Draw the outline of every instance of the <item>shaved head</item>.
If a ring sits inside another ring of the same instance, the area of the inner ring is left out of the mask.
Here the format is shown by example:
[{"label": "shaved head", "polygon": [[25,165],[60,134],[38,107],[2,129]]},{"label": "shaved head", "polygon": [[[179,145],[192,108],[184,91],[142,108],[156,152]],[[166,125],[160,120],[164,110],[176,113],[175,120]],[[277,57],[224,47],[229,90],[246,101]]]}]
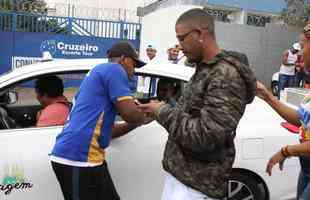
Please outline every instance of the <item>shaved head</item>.
[{"label": "shaved head", "polygon": [[210,36],[213,36],[211,37],[215,38],[214,20],[212,16],[210,15],[205,11],[201,9],[197,8],[195,9],[193,9],[189,10],[181,15],[178,19],[176,23],[176,26],[181,24],[189,27],[196,28],[207,29]]}]

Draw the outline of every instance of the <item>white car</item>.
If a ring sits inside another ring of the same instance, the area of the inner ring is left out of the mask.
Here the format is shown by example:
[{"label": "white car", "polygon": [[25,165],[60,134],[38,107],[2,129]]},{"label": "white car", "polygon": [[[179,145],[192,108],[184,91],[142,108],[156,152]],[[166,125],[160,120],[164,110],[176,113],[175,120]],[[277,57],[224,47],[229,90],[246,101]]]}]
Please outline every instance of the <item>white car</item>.
[{"label": "white car", "polygon": [[[17,69],[0,77],[0,148],[0,200],[63,200],[59,185],[50,165],[49,156],[57,135],[63,130],[61,126],[38,128],[34,127],[36,114],[40,107],[35,98],[35,93],[32,86],[33,81],[40,76],[48,74],[56,74],[65,79],[81,79],[91,68],[100,63],[106,62],[105,59],[81,59],[77,60],[62,60],[38,63]],[[289,199],[295,196],[297,179],[299,170],[299,163],[297,158],[288,159],[285,163],[284,170],[280,171],[275,167],[270,178],[265,171],[266,164],[271,155],[287,144],[293,144],[298,142],[298,137],[282,127],[280,123],[285,121],[260,99],[256,98],[253,103],[247,106],[246,111],[238,127],[235,141],[236,147],[236,157],[229,185],[229,200],[278,200]],[[167,139],[167,131],[155,121],[147,125],[139,127],[123,137],[113,140],[107,151],[107,160],[111,174],[119,194],[123,200],[158,200],[161,196],[165,174],[161,166],[164,146]],[[139,75],[161,77],[187,82],[194,73],[194,69],[186,66],[165,63],[159,64],[153,63],[135,71]],[[71,99],[78,87],[74,84],[65,89],[65,95]]]}]

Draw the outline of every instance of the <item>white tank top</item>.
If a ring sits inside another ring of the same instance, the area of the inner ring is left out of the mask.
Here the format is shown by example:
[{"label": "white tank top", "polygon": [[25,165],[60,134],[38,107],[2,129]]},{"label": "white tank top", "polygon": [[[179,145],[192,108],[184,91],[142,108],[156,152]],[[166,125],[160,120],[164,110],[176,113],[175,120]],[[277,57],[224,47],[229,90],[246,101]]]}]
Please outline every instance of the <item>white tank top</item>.
[{"label": "white tank top", "polygon": [[[295,65],[289,66],[282,64],[280,68],[280,74],[291,75],[295,75]],[[296,63],[298,57],[297,54],[292,54],[290,50],[288,51],[288,55],[287,62],[290,64],[295,64],[295,61]]]}]

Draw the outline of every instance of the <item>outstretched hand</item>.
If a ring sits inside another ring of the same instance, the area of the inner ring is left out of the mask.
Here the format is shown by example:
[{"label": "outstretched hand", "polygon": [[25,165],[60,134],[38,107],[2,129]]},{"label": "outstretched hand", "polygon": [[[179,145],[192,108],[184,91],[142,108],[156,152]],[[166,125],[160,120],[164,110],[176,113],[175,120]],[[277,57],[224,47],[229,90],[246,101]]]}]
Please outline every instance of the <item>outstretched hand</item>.
[{"label": "outstretched hand", "polygon": [[138,107],[139,109],[150,117],[153,117],[154,118],[155,113],[161,106],[165,104],[164,102],[154,101],[149,102],[151,103],[143,104],[139,104]]},{"label": "outstretched hand", "polygon": [[272,174],[272,170],[273,166],[277,164],[278,162],[279,164],[279,168],[282,172],[283,168],[284,162],[286,158],[282,155],[281,151],[278,152],[272,156],[268,162],[266,169],[266,171],[269,175],[270,177]]},{"label": "outstretched hand", "polygon": [[135,104],[137,105],[139,110],[142,112],[143,112],[143,116],[143,121],[138,125],[141,126],[139,125],[144,125],[149,123],[155,120],[154,119],[150,114],[144,112],[143,111],[139,106],[144,104],[142,104],[142,103],[137,100],[135,100]]}]

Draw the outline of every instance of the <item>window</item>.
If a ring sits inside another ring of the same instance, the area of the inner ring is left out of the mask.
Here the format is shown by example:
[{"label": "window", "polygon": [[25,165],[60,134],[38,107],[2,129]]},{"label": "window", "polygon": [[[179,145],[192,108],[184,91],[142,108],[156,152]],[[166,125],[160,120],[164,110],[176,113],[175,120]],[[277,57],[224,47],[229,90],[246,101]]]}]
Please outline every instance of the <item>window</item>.
[{"label": "window", "polygon": [[[169,103],[175,104],[179,97],[180,97],[185,86],[185,82],[171,78],[150,76],[136,75],[132,81],[130,81],[131,89],[133,93],[133,96],[141,103],[147,103],[151,101],[152,100],[167,101]],[[119,115],[116,117],[116,121],[123,121],[121,117]]]},{"label": "window", "polygon": [[271,17],[269,16],[256,15],[252,14],[248,14],[247,19],[247,25],[249,25],[263,27],[267,24],[265,23],[270,23],[271,19]]},{"label": "window", "polygon": [[182,81],[169,78],[159,77],[141,76],[137,76],[136,79],[138,80],[136,84],[137,85],[136,90],[133,90],[133,91],[135,98],[142,100],[143,99],[149,99],[147,100],[153,99],[162,100],[166,99],[166,96],[174,95],[178,98],[180,96],[183,89],[184,85]]},{"label": "window", "polygon": [[229,14],[233,13],[231,12],[233,11],[218,9],[213,9],[206,7],[204,9],[209,15],[213,16],[215,20],[225,22],[230,22],[229,17],[228,19]]},{"label": "window", "polygon": [[[42,106],[38,100],[37,95],[35,88],[35,82],[42,76],[39,76],[27,81],[21,82],[12,86],[9,90],[15,92],[17,96],[17,101],[13,103],[9,104],[2,103],[1,107],[2,111],[5,111],[8,115],[4,114],[6,119],[1,120],[7,120],[12,121],[16,124],[10,124],[8,128],[20,128],[35,127],[37,120],[37,116],[42,108]],[[64,90],[63,94],[69,101],[67,105],[70,107],[70,103],[74,97],[79,88],[81,83],[85,76],[87,72],[82,73],[80,72],[74,72],[66,74],[57,74],[56,76],[61,79],[64,85]],[[1,128],[5,130],[5,126]],[[3,116],[0,117],[3,118]]]}]

